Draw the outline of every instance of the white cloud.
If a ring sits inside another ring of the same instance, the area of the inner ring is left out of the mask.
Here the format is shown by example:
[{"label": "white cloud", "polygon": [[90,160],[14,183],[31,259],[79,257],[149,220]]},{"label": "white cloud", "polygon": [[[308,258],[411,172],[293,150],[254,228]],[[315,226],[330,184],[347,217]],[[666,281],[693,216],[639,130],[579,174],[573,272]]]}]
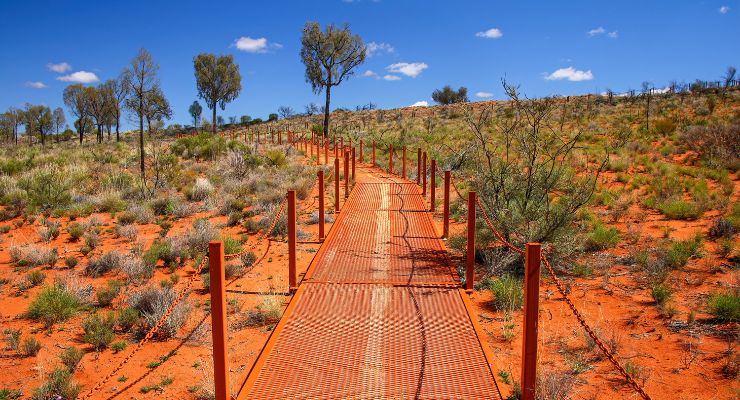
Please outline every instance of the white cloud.
[{"label": "white cloud", "polygon": [[607,31],[602,27],[597,27],[599,28],[592,29],[586,33],[590,36],[594,36],[603,34]]},{"label": "white cloud", "polygon": [[47,87],[47,85],[42,82],[38,81],[32,82],[34,81],[30,81],[25,83],[25,86],[30,87],[36,89],[42,89]]},{"label": "white cloud", "polygon": [[566,68],[561,68],[548,75],[544,76],[546,80],[561,80],[566,79],[570,81],[578,81],[593,80],[593,75],[591,70],[585,71],[577,70],[572,67],[568,67]]},{"label": "white cloud", "polygon": [[493,93],[482,91],[480,91],[476,93],[476,96],[480,98],[488,98],[493,97]]},{"label": "white cloud", "polygon": [[241,37],[234,41],[234,45],[237,49],[243,51],[253,53],[263,53],[267,52],[268,48],[272,48],[279,49],[283,47],[281,43],[268,43],[268,41],[265,37],[259,38],[252,38],[247,36],[245,37]]},{"label": "white cloud", "polygon": [[59,73],[63,73],[71,69],[71,65],[65,62],[64,62],[56,64],[52,63],[47,64],[47,68],[52,71]]},{"label": "white cloud", "polygon": [[362,76],[367,77],[377,77],[378,75],[377,73],[371,70],[366,70],[362,75]]},{"label": "white cloud", "polygon": [[618,32],[616,31],[612,31],[614,32],[610,32],[606,35],[610,38],[611,38],[615,39],[618,38]]},{"label": "white cloud", "polygon": [[497,28],[492,28],[485,31],[479,32],[478,31],[475,35],[476,37],[487,38],[495,39],[499,38],[503,36],[503,33]]},{"label": "white cloud", "polygon": [[718,11],[723,14],[729,13],[730,7],[726,6],[721,6]]},{"label": "white cloud", "polygon": [[401,78],[400,77],[395,75],[388,74],[384,76],[383,75],[383,79],[387,81],[394,81],[401,80]]},{"label": "white cloud", "polygon": [[371,57],[374,55],[378,55],[382,53],[386,53],[389,54],[395,51],[394,47],[386,43],[381,43],[371,42],[366,45],[367,53],[367,57]]},{"label": "white cloud", "polygon": [[87,83],[97,82],[99,79],[95,73],[84,71],[78,71],[71,74],[58,77],[55,79],[62,81],[68,82]]},{"label": "white cloud", "polygon": [[428,68],[428,64],[416,62],[414,63],[394,63],[385,68],[392,73],[398,73],[414,78],[418,76],[422,71]]},{"label": "white cloud", "polygon": [[409,107],[425,107],[429,106],[429,103],[426,101],[418,101],[416,102]]}]

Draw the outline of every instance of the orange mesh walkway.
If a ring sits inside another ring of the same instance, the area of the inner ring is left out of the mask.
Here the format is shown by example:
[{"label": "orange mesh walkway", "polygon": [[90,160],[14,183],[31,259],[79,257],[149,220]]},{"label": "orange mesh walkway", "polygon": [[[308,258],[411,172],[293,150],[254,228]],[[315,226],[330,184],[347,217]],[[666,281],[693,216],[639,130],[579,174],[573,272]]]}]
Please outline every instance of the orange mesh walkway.
[{"label": "orange mesh walkway", "polygon": [[304,280],[248,377],[239,395],[239,399],[500,399],[486,351],[480,341],[459,286],[459,280],[435,231],[427,206],[417,185],[373,174],[360,174],[357,184]]}]

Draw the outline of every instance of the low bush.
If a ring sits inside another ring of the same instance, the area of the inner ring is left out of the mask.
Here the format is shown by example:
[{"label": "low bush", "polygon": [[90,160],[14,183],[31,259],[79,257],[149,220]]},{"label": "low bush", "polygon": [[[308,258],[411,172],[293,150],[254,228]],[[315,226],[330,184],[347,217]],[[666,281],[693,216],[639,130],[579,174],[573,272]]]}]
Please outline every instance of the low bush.
[{"label": "low bush", "polygon": [[55,265],[58,259],[58,253],[56,248],[52,248],[44,247],[33,244],[29,244],[24,246],[11,246],[9,250],[11,261],[18,266],[24,266],[33,267],[46,265],[52,267]]},{"label": "low bush", "polygon": [[175,266],[180,256],[180,252],[170,239],[166,239],[164,240],[158,240],[152,243],[150,247],[143,255],[144,263],[152,267],[156,266],[157,262],[161,259],[163,261],[165,266]]},{"label": "low bush", "polygon": [[213,186],[209,180],[205,178],[198,177],[192,187],[188,192],[188,196],[191,201],[202,201],[206,199],[214,190]]},{"label": "low bush", "polygon": [[130,331],[136,324],[139,320],[141,316],[138,310],[134,308],[130,307],[125,307],[118,310],[116,314],[116,324],[119,329],[125,332]]},{"label": "low bush", "polygon": [[17,389],[0,388],[0,400],[16,400],[21,399],[22,395],[22,391],[18,389]]},{"label": "low bush", "polygon": [[123,273],[126,274],[129,280],[137,282],[141,282],[147,280],[153,276],[155,269],[155,264],[151,264],[144,261],[142,258],[130,255],[130,256],[125,257],[121,264],[120,268]]},{"label": "low bush", "polygon": [[729,292],[725,293],[715,293],[709,297],[708,302],[709,313],[713,315],[717,319],[724,322],[735,322],[740,321],[740,294],[737,292]]},{"label": "low bush", "polygon": [[[177,293],[173,288],[165,287],[166,288],[150,286],[136,293],[132,294],[129,298],[129,305],[139,311],[141,315],[146,323],[143,328],[147,330],[152,328],[174,301]],[[177,304],[169,316],[160,330],[159,335],[166,338],[174,336],[182,325],[186,322],[190,308],[189,304],[184,300]],[[140,330],[139,335],[145,332]]]},{"label": "low bush", "polygon": [[22,333],[20,329],[12,329],[8,328],[3,331],[8,348],[14,351],[19,351],[20,349],[21,339]]},{"label": "low bush", "polygon": [[673,292],[669,287],[664,284],[654,284],[651,289],[651,294],[656,303],[659,307],[663,307],[668,301],[672,296]]},{"label": "low bush", "polygon": [[595,223],[592,230],[587,236],[585,246],[586,250],[589,251],[604,250],[615,246],[620,241],[620,234],[617,229],[608,227],[600,223]]},{"label": "low bush", "polygon": [[84,352],[80,349],[74,346],[70,346],[63,351],[59,356],[62,363],[68,370],[68,371],[73,372],[77,366],[84,356]]},{"label": "low bush", "polygon": [[84,225],[77,222],[72,222],[74,223],[70,223],[67,227],[67,231],[70,236],[71,241],[78,241],[84,234],[86,230],[86,228]]},{"label": "low bush", "polygon": [[79,298],[58,283],[54,285],[43,288],[37,296],[31,303],[27,313],[28,317],[34,320],[41,321],[48,327],[56,323],[64,321],[75,315],[81,305]]},{"label": "low bush", "polygon": [[49,376],[47,382],[35,390],[32,397],[32,400],[68,400],[77,398],[82,387],[72,381],[72,373],[68,370],[64,368],[60,368],[53,371]]},{"label": "low bush", "polygon": [[114,339],[113,327],[115,323],[115,319],[112,313],[104,317],[96,313],[85,320],[82,325],[84,331],[83,340],[86,343],[91,344],[96,351],[106,348]]},{"label": "low bush", "polygon": [[731,238],[736,234],[736,230],[732,223],[728,219],[724,218],[720,218],[715,220],[713,224],[710,228],[708,234],[709,237],[714,239],[721,238]]},{"label": "low bush", "polygon": [[73,268],[77,265],[79,261],[75,256],[71,255],[65,258],[65,265],[69,268]]},{"label": "low bush", "polygon": [[120,268],[123,262],[123,256],[118,251],[112,250],[99,257],[91,259],[85,269],[86,274],[93,277],[98,277],[112,270]]},{"label": "low bush", "polygon": [[26,276],[26,281],[30,288],[31,287],[35,287],[41,285],[44,281],[46,277],[46,276],[42,271],[34,270],[35,271],[30,271]]},{"label": "low bush", "polygon": [[24,356],[28,357],[35,356],[38,354],[42,347],[41,343],[33,336],[29,336],[22,342],[21,347],[21,352]]},{"label": "low bush", "polygon": [[690,258],[698,254],[702,243],[701,237],[695,237],[697,238],[681,241],[674,241],[663,250],[667,266],[673,269],[681,268],[685,266]]},{"label": "low bush", "polygon": [[240,260],[244,268],[250,268],[253,266],[257,259],[257,257],[254,252],[250,252],[245,253],[240,256]]},{"label": "low bush", "polygon": [[521,308],[523,303],[523,285],[521,280],[510,275],[506,275],[488,282],[488,288],[494,296],[493,304],[496,309],[502,311],[513,311]]},{"label": "low bush", "polygon": [[111,305],[113,301],[118,295],[120,291],[123,286],[122,282],[116,280],[112,280],[107,282],[105,286],[97,290],[96,295],[99,306],[104,307]]},{"label": "low bush", "polygon": [[659,211],[668,219],[673,220],[694,220],[698,218],[703,214],[703,210],[696,203],[680,200],[674,200],[658,204]]}]

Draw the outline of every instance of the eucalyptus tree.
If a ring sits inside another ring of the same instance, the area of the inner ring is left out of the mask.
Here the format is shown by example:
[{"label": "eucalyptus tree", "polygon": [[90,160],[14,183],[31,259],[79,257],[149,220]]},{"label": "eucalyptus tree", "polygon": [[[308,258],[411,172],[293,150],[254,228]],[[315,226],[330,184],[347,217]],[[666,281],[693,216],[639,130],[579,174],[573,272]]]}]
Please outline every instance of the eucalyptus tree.
[{"label": "eucalyptus tree", "polygon": [[142,178],[145,178],[145,159],[144,136],[144,120],[146,117],[146,112],[147,98],[152,91],[158,90],[159,82],[157,75],[159,67],[151,55],[146,49],[142,48],[132,60],[130,66],[124,70],[123,75],[128,94],[126,101],[126,106],[133,111],[139,121],[140,174]]},{"label": "eucalyptus tree", "polygon": [[42,105],[36,105],[26,104],[25,110],[23,112],[26,128],[26,133],[30,138],[33,133],[38,133],[43,147],[46,143],[46,137],[53,128],[53,121],[52,112],[49,107]]},{"label": "eucalyptus tree", "polygon": [[66,120],[64,112],[61,107],[58,107],[53,110],[52,115],[52,121],[56,136],[57,136],[57,142],[59,139],[60,129],[64,127]]},{"label": "eucalyptus tree", "polygon": [[18,127],[23,124],[23,118],[22,111],[17,109],[11,106],[6,112],[2,114],[3,123],[5,124],[16,146],[18,143]]},{"label": "eucalyptus tree", "polygon": [[324,122],[323,129],[324,136],[328,135],[330,120],[330,110],[331,88],[340,84],[346,78],[352,75],[356,67],[364,62],[366,58],[366,48],[361,37],[353,34],[346,23],[341,29],[331,24],[327,25],[323,33],[318,22],[307,22],[303,29],[301,58],[306,68],[305,75],[306,81],[311,84],[314,93],[319,94],[325,90]]},{"label": "eucalyptus tree", "polygon": [[161,121],[164,119],[170,119],[172,116],[172,111],[169,102],[164,95],[160,87],[156,86],[146,97],[145,102],[145,115],[147,123],[147,130],[150,136],[152,132],[152,121]]},{"label": "eucalyptus tree", "polygon": [[85,91],[85,87],[81,84],[73,84],[65,87],[63,94],[63,99],[64,103],[68,108],[72,115],[76,117],[75,126],[79,135],[79,143],[82,144],[84,139],[84,134],[86,131],[88,119],[89,107],[88,100]]},{"label": "eucalyptus tree", "polygon": [[199,122],[201,118],[202,112],[202,107],[198,101],[196,100],[190,105],[189,109],[189,113],[193,119],[193,123],[196,130],[197,130]]},{"label": "eucalyptus tree", "polygon": [[194,59],[194,66],[197,88],[199,97],[203,99],[212,111],[213,120],[212,131],[214,135],[216,133],[217,125],[216,107],[218,106],[224,111],[225,105],[237,98],[242,89],[241,82],[241,76],[239,70],[239,66],[233,62],[233,56],[229,55],[219,56],[207,53],[197,55]]},{"label": "eucalyptus tree", "polygon": [[129,75],[123,72],[117,79],[112,79],[105,82],[104,84],[108,98],[108,108],[110,121],[112,121],[115,125],[116,141],[120,141],[120,123],[122,115],[122,111],[125,104],[125,101],[129,93]]}]

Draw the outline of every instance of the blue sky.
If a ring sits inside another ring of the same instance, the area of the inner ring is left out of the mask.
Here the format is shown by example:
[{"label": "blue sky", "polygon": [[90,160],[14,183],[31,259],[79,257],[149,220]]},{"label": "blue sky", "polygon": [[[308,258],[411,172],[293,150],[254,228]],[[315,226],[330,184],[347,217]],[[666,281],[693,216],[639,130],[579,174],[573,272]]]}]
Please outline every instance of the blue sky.
[{"label": "blue sky", "polygon": [[244,1],[71,1],[1,0],[0,45],[4,51],[0,67],[0,110],[30,102],[62,107],[62,90],[73,81],[96,78],[102,81],[116,77],[141,47],[146,47],[160,65],[160,81],[175,113],[170,123],[189,123],[188,107],[197,97],[192,62],[193,56],[202,52],[233,55],[241,70],[243,88],[240,97],[218,113],[226,117],[244,115],[264,118],[283,104],[301,112],[308,102],[323,104],[323,95],[314,95],[304,78],[304,69],[299,56],[301,30],[306,21],[347,24],[368,43],[374,43],[376,50],[348,81],[332,91],[332,108],[374,103],[383,109],[431,101],[431,91],[446,84],[468,87],[470,100],[502,98],[501,77],[520,85],[528,96],[628,90],[647,80],[662,88],[671,80],[718,79],[730,64],[740,67],[740,4],[737,0],[677,1],[412,1],[408,0]]}]

